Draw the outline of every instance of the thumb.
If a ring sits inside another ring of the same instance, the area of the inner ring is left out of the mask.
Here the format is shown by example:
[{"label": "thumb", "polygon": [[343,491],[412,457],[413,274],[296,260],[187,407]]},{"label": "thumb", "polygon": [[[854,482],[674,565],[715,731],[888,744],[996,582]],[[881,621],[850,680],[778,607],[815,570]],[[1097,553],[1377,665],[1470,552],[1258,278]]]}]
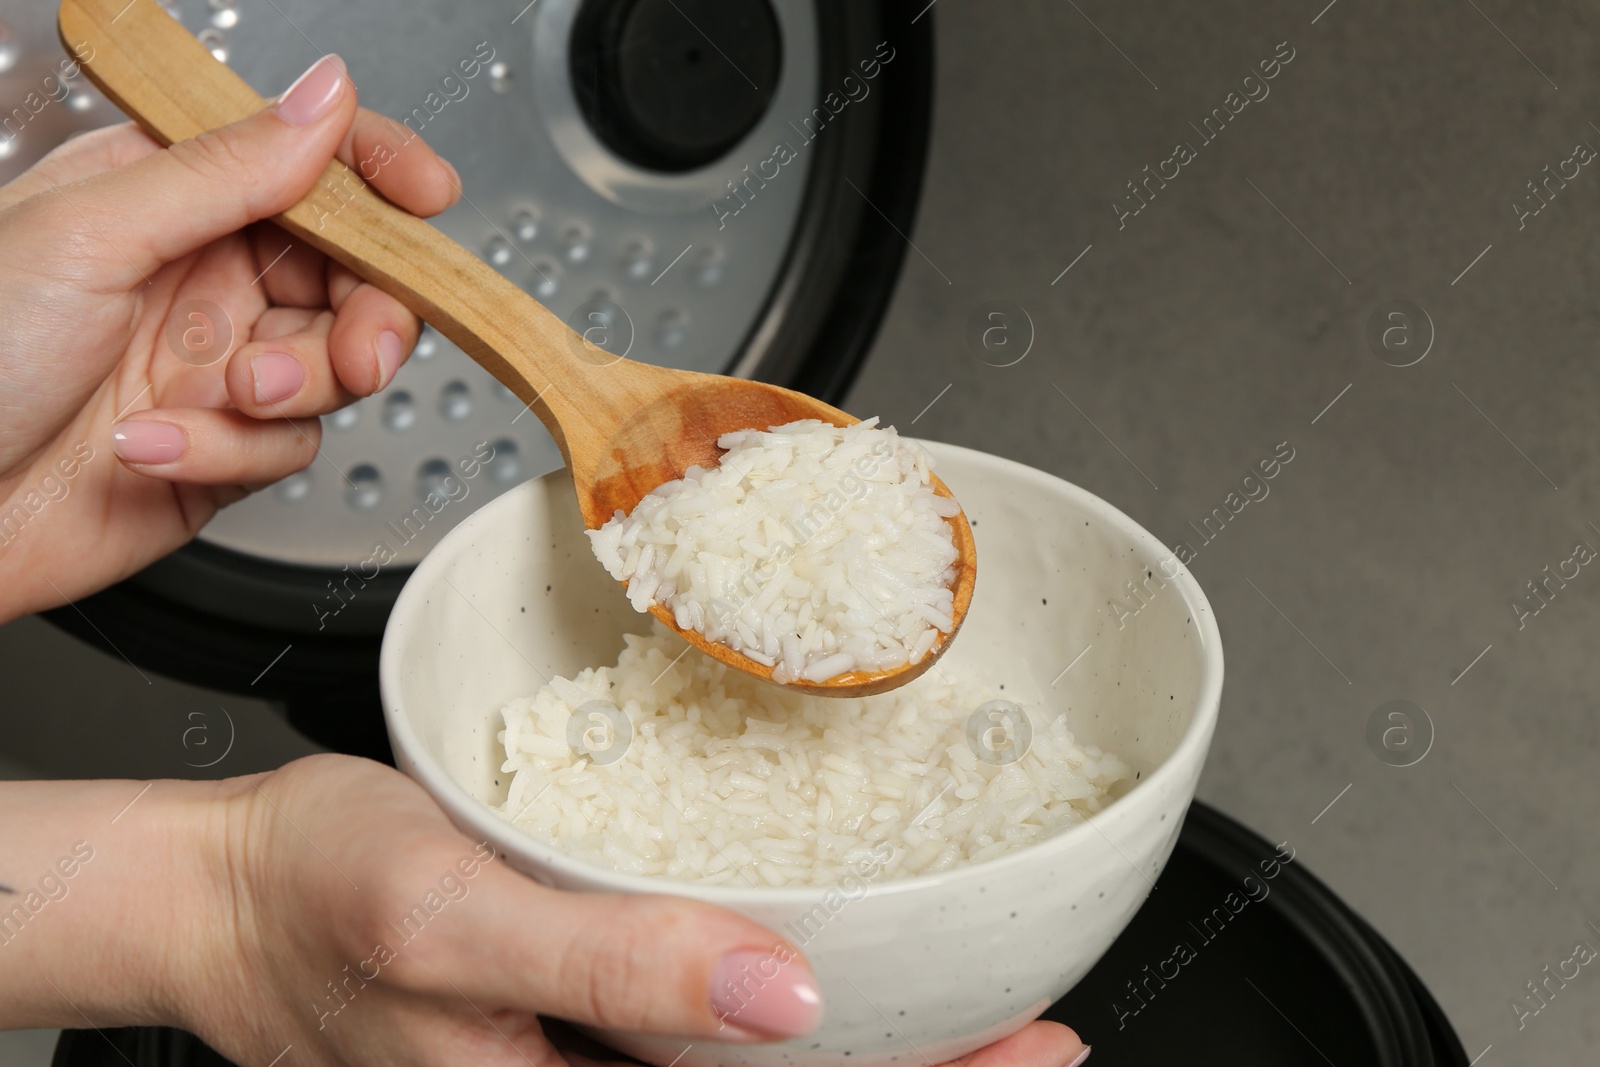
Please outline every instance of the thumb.
[{"label": "thumb", "polygon": [[251,223],[283,212],[308,193],[336,153],[357,112],[357,94],[340,57],[328,54],[314,64],[275,102],[253,115],[60,190],[71,209],[64,214],[65,225],[84,230],[85,244],[96,237],[110,246],[98,278],[124,288],[139,284],[163,265]]},{"label": "thumb", "polygon": [[773,932],[732,912],[702,902],[662,895],[557,892],[495,863],[481,887],[483,897],[453,941],[465,955],[455,977],[469,998],[627,1032],[744,1042],[781,1040],[809,1034],[821,1020],[822,1002],[818,984],[801,952]]}]

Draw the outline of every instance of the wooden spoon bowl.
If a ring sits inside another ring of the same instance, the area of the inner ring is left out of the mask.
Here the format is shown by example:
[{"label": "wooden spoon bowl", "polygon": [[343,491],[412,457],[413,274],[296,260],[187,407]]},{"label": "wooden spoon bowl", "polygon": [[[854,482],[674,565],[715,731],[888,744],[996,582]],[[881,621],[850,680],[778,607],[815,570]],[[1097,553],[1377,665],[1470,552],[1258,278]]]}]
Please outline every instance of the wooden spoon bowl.
[{"label": "wooden spoon bowl", "polygon": [[[842,426],[859,421],[843,411],[792,390],[736,378],[668,369],[616,357],[579,334],[495,270],[427,223],[384,200],[343,163],[333,160],[312,193],[272,221],[393,296],[468,354],[528,405],[552,434],[570,468],[585,525],[594,530],[662,484],[681,477],[691,465],[715,466],[721,456],[715,442],[722,434],[811,418]],[[268,103],[152,0],[63,0],[59,16],[59,35],[97,87],[161,143],[174,143],[245,118]],[[794,682],[785,687],[825,696],[856,697],[892,690],[925,672],[948,646],[969,608],[975,581],[975,545],[964,513],[949,520],[958,554],[952,615],[955,625],[918,664],[884,672],[851,672],[820,683]],[[650,612],[701,650],[730,666],[771,681],[772,669],[694,631],[679,630],[666,606],[655,604]],[[948,488],[935,478],[934,491],[951,498]]]}]

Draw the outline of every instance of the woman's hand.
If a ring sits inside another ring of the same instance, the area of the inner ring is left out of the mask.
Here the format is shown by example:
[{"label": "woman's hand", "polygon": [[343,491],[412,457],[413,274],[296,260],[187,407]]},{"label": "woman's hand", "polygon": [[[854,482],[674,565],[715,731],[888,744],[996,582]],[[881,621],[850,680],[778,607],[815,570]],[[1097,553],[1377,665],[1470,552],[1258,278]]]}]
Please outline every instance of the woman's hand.
[{"label": "woman's hand", "polygon": [[324,57],[270,107],[233,125],[165,149],[130,124],[75,137],[0,191],[0,621],[85,595],[131,574],[190,539],[219,508],[314,461],[320,437],[319,416],[387,385],[415,343],[421,324],[399,303],[265,220],[303,198],[336,155],[391,200],[418,215],[436,214],[460,196],[457,174],[405,126],[357,108],[356,92],[337,57]]},{"label": "woman's hand", "polygon": [[[557,1065],[585,1059],[558,1051],[544,1038],[538,1014],[600,1027],[700,1040],[771,1041],[807,1034],[825,1011],[804,956],[772,932],[731,912],[679,897],[568,893],[546,888],[493,859],[490,849],[462,837],[421,789],[394,769],[344,756],[303,759],[271,774],[227,782],[225,843],[219,853],[221,914],[195,921],[234,922],[232,939],[212,942],[213,957],[179,988],[183,1024],[241,1064],[265,1064],[292,1043],[295,1064]],[[1039,1023],[964,1060],[972,1067],[1065,1067],[1083,1052],[1075,1034],[1058,1024]],[[757,992],[718,1012],[719,988],[741,965],[786,949],[794,954]]]},{"label": "woman's hand", "polygon": [[[0,882],[13,891],[0,897],[0,1028],[155,1024],[188,1028],[242,1067],[455,1067],[593,1067],[566,1028],[552,1027],[560,1048],[547,1039],[539,1015],[669,1037],[677,1041],[772,1041],[804,1035],[826,1013],[805,958],[777,934],[731,912],[680,897],[573,893],[552,890],[516,872],[458,832],[421,788],[394,769],[352,757],[325,755],[303,759],[271,773],[216,782],[0,782]],[[1077,1036],[1063,1025],[1039,1022],[962,1060],[969,1067],[1066,1067],[1087,1054]],[[756,989],[728,985],[752,970],[764,978]],[[773,978],[766,960],[786,958]]]}]

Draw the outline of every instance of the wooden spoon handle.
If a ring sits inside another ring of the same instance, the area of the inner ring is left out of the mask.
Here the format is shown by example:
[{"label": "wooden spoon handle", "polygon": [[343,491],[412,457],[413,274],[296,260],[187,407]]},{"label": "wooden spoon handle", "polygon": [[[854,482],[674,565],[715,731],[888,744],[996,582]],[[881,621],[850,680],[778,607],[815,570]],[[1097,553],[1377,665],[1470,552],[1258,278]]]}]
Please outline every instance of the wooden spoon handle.
[{"label": "wooden spoon handle", "polygon": [[[533,408],[571,461],[565,427],[576,429],[598,408],[604,409],[602,370],[614,381],[623,369],[613,355],[589,343],[511,282],[429,224],[383,199],[354,171],[335,158],[310,194],[273,221],[393,296],[441,332]],[[152,0],[63,0],[59,16],[60,37],[95,84],[125,112],[161,142],[171,144],[250,116],[267,102]]]}]

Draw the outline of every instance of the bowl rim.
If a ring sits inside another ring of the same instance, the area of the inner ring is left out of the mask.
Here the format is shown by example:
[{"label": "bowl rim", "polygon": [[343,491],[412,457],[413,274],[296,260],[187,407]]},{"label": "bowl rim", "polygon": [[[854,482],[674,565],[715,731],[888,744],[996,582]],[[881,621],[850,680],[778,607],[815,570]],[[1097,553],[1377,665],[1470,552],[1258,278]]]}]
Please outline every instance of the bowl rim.
[{"label": "bowl rim", "polygon": [[[567,854],[514,827],[458,783],[424,745],[399,703],[401,648],[410,619],[418,613],[439,572],[452,563],[480,526],[491,525],[497,512],[513,506],[508,502],[548,479],[571,477],[564,467],[519,484],[465,518],[434,546],[409,576],[388,619],[381,644],[379,674],[384,716],[398,767],[420,785],[460,829],[463,823],[506,854],[515,854],[573,881],[590,883],[600,891],[678,895],[730,907],[809,905],[840,888],[838,884],[788,887],[711,885],[616,871]],[[1224,667],[1221,637],[1211,605],[1190,571],[1165,544],[1109,502],[1068,480],[1008,458],[942,442],[912,439],[930,450],[936,462],[944,454],[958,455],[1044,491],[1066,497],[1093,512],[1158,559],[1171,558],[1179,569],[1168,580],[1176,586],[1195,619],[1201,654],[1201,678],[1194,712],[1179,742],[1162,761],[1108,808],[1046,838],[985,861],[941,872],[879,882],[867,881],[865,891],[848,899],[880,898],[995,877],[1021,864],[1036,864],[1095,836],[1105,837],[1101,826],[1130,817],[1139,797],[1151,797],[1192,771],[1196,780],[1219,713]],[[1182,819],[1173,819],[1174,833]]]}]

